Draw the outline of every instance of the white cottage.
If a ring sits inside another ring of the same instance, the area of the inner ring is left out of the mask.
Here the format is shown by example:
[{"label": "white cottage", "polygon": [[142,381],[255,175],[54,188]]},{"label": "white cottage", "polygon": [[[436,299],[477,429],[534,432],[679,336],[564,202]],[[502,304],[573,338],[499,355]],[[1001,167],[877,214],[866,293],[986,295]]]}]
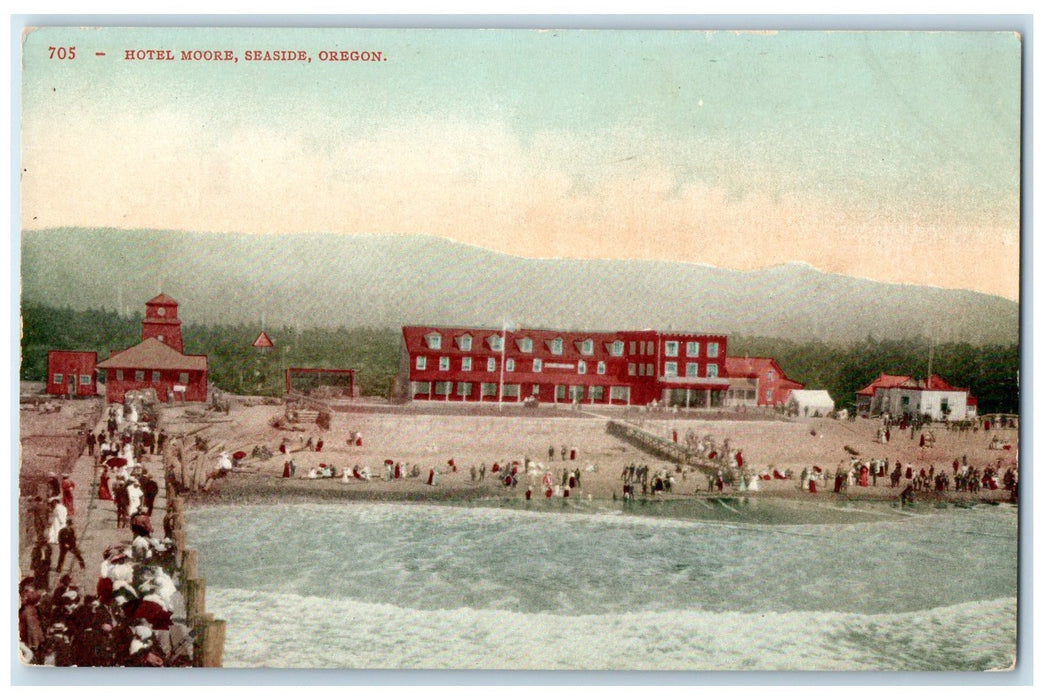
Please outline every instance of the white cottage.
[{"label": "white cottage", "polygon": [[895,417],[928,414],[934,421],[947,419],[958,421],[974,419],[976,415],[977,401],[966,388],[953,387],[937,375],[933,374],[926,380],[916,380],[909,376],[881,374],[875,381],[857,392],[857,408],[865,415],[879,415],[887,413]]}]

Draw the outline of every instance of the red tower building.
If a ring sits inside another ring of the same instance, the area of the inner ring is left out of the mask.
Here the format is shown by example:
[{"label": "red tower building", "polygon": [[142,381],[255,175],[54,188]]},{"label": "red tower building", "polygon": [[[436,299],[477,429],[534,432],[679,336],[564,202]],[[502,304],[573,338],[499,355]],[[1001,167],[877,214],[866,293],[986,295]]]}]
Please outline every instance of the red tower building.
[{"label": "red tower building", "polygon": [[145,316],[142,323],[142,339],[155,338],[180,353],[184,352],[181,333],[181,321],[178,317],[178,304],[174,299],[162,293],[146,302]]},{"label": "red tower building", "polygon": [[181,322],[177,317],[177,302],[163,293],[146,302],[146,313],[142,323],[142,342],[130,348],[111,354],[109,358],[97,365],[98,369],[106,370],[106,399],[108,403],[123,402],[126,391],[153,388],[161,401],[176,399],[201,402],[206,401],[208,364],[206,355],[187,355],[182,352]]}]

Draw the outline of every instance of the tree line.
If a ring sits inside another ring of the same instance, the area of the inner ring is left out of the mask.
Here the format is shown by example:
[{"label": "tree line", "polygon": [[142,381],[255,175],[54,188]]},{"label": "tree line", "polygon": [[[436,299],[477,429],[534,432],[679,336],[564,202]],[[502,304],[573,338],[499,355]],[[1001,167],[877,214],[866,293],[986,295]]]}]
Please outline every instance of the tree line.
[{"label": "tree line", "polygon": [[[896,340],[868,338],[856,343],[832,343],[737,335],[728,338],[728,355],[773,357],[789,378],[804,384],[809,389],[827,389],[839,407],[854,405],[855,392],[870,383],[880,372],[926,378],[931,355],[931,371],[955,386],[968,388],[979,401],[979,413],[1019,412],[1019,345],[932,344],[925,338]],[[185,353],[208,355],[209,379],[217,388],[237,394],[280,395],[284,392],[284,368],[291,366],[356,369],[356,380],[363,395],[388,397],[399,368],[401,329],[368,327],[304,328],[285,326],[265,329],[276,347],[265,353],[251,346],[261,329],[255,324],[185,324],[181,327]],[[21,380],[42,381],[46,379],[47,351],[54,349],[96,351],[100,360],[140,342],[142,313],[122,316],[112,309],[78,310],[29,303],[22,308]]]}]

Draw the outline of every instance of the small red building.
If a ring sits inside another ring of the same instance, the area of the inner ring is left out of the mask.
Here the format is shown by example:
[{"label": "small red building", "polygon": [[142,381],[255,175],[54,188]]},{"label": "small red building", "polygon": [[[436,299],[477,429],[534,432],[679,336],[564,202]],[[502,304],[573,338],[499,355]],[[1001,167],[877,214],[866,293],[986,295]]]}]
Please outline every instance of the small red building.
[{"label": "small red building", "polygon": [[176,400],[205,402],[207,398],[207,357],[203,355],[187,355],[182,352],[181,322],[177,317],[177,302],[163,293],[146,303],[146,314],[142,324],[142,342],[125,350],[111,354],[109,358],[96,366],[106,371],[106,399],[108,403],[122,403],[127,391],[151,388],[155,390],[159,401]]},{"label": "small red building", "polygon": [[727,398],[728,406],[774,406],[785,405],[792,391],[803,389],[804,385],[788,378],[774,359],[765,357],[728,357],[726,361],[726,368],[730,383]]},{"label": "small red building", "polygon": [[48,352],[48,372],[45,392],[48,394],[62,396],[98,396],[97,383],[95,373],[97,362],[97,353],[84,351],[52,350]]}]

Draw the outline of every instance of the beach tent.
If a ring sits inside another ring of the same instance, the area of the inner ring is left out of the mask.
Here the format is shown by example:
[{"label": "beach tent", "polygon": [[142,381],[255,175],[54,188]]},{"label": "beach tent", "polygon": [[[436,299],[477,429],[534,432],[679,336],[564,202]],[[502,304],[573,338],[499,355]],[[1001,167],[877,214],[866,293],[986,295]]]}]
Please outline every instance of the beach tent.
[{"label": "beach tent", "polygon": [[822,417],[834,410],[834,401],[826,390],[808,390],[802,389],[791,391],[787,404],[787,411],[800,416],[813,416],[818,412]]}]

